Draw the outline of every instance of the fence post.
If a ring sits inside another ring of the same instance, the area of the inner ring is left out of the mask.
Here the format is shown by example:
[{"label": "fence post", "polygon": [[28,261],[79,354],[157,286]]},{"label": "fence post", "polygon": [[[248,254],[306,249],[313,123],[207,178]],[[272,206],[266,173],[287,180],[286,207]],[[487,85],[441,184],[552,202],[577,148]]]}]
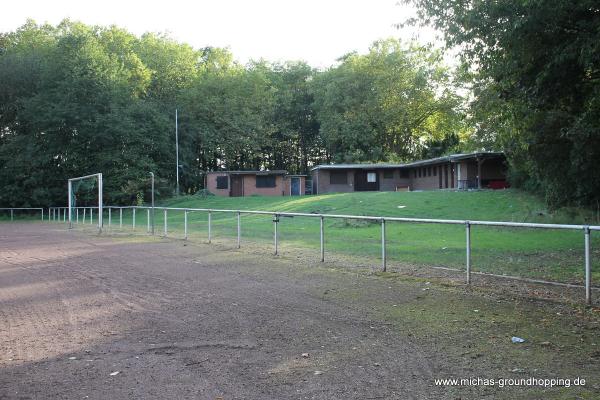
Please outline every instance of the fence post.
[{"label": "fence post", "polygon": [[590,248],[590,230],[588,225],[584,229],[585,254],[585,287],[586,305],[592,305],[591,290],[591,271]]},{"label": "fence post", "polygon": [[84,207],[83,210],[82,220],[82,224],[85,224],[86,216],[86,207]]},{"label": "fence post", "polygon": [[67,208],[64,209],[63,218],[63,222],[66,222],[67,220]]},{"label": "fence post", "polygon": [[14,219],[14,211],[12,208],[10,211],[11,217],[11,221],[15,220]]},{"label": "fence post", "polygon": [[385,220],[383,217],[381,220],[381,231],[382,261],[382,271],[386,273],[386,249],[385,224]]},{"label": "fence post", "polygon": [[211,211],[208,211],[208,242],[210,245],[211,241]]},{"label": "fence post", "polygon": [[466,283],[469,284],[471,283],[471,225],[469,221],[465,221],[466,235]]},{"label": "fence post", "polygon": [[322,215],[320,218],[320,248],[321,262],[324,262],[324,250],[325,252],[324,245],[324,218]]},{"label": "fence post", "polygon": [[184,240],[188,240],[188,212],[186,209],[184,212]]},{"label": "fence post", "polygon": [[42,207],[41,212],[41,220],[44,221],[44,210]]},{"label": "fence post", "polygon": [[132,229],[135,230],[136,221],[135,220],[136,214],[136,210],[134,207],[132,210]]},{"label": "fence post", "polygon": [[164,227],[164,237],[167,237],[168,231],[167,215],[167,211],[166,207],[163,211]]},{"label": "fence post", "polygon": [[76,208],[76,222],[78,225],[79,221],[79,208]]},{"label": "fence post", "polygon": [[93,224],[93,208],[90,208],[90,224],[94,225]]},{"label": "fence post", "polygon": [[112,216],[111,207],[108,207],[108,226],[110,230],[111,228],[112,220]]},{"label": "fence post", "polygon": [[121,208],[119,208],[119,227],[121,230],[122,226],[123,214],[123,209]]},{"label": "fence post", "polygon": [[237,248],[239,249],[241,246],[241,215],[240,211],[237,211]]},{"label": "fence post", "polygon": [[147,232],[149,235],[150,231],[150,210],[148,207],[147,212]]},{"label": "fence post", "polygon": [[278,255],[278,220],[279,222],[278,215],[276,214],[273,215],[274,231],[274,237],[275,255]]}]

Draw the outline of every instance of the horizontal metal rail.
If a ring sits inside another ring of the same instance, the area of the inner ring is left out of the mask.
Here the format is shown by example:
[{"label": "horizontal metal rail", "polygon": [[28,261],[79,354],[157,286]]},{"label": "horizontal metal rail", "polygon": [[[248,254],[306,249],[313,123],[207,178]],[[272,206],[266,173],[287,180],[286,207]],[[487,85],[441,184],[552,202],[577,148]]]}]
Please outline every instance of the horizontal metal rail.
[{"label": "horizontal metal rail", "polygon": [[[320,247],[321,261],[324,261],[324,232],[323,223],[324,219],[349,219],[375,221],[381,225],[381,248],[382,270],[386,271],[386,239],[385,230],[386,222],[396,222],[430,224],[443,224],[464,226],[466,230],[466,283],[471,284],[471,274],[481,274],[472,270],[471,259],[471,229],[472,225],[483,226],[517,228],[544,229],[573,230],[584,231],[584,261],[585,275],[584,282],[586,303],[591,305],[591,262],[590,239],[592,231],[600,231],[600,226],[596,225],[568,224],[556,224],[492,221],[416,218],[381,216],[333,214],[287,212],[254,210],[199,208],[133,206],[104,206],[103,210],[109,210],[109,226],[110,222],[111,209],[119,209],[119,226],[122,227],[122,218],[123,210],[128,209],[162,210],[164,215],[163,229],[165,238],[168,233],[168,225],[167,212],[172,211],[179,211],[184,213],[184,238],[188,239],[188,212],[204,212],[208,214],[208,242],[211,243],[211,214],[216,213],[230,213],[237,217],[237,248],[241,246],[241,215],[263,215],[273,217],[275,254],[278,255],[278,232],[277,225],[280,217],[304,217],[320,219]],[[60,212],[62,209],[64,217],[66,207],[50,207],[49,212],[49,218],[60,220]],[[85,218],[85,210],[98,207],[72,207],[76,210],[83,209]],[[152,221],[152,230],[154,233],[154,221]],[[55,217],[58,211],[58,218]],[[133,225],[135,230],[135,221]]]},{"label": "horizontal metal rail", "polygon": [[[153,208],[157,210],[200,212],[218,212],[222,213],[268,215],[273,215],[295,217],[332,218],[369,220],[376,221],[390,221],[420,223],[441,224],[464,225],[468,223],[472,225],[489,226],[498,226],[522,228],[549,229],[559,229],[582,230],[588,229],[596,231],[600,231],[600,226],[596,225],[564,224],[528,223],[496,221],[460,220],[398,217],[382,216],[349,215],[341,214],[303,213],[272,211],[250,210],[226,209],[198,208],[157,207]],[[152,207],[146,206],[104,206],[104,209],[152,209]],[[85,208],[98,208],[96,207],[73,207],[82,209]]]},{"label": "horizontal metal rail", "polygon": [[36,207],[2,207],[1,209],[0,207],[0,212],[3,211],[9,211],[10,213],[10,217],[11,221],[14,221],[15,211],[37,211],[41,212],[41,216],[42,222],[44,219],[44,208]]}]

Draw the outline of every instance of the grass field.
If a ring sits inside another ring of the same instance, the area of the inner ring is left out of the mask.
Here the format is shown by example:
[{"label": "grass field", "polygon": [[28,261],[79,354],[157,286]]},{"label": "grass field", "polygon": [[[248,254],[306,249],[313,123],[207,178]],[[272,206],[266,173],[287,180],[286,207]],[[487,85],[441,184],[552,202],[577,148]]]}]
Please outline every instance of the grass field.
[{"label": "grass field", "polygon": [[[596,223],[592,215],[578,210],[564,210],[554,213],[548,212],[543,203],[535,197],[515,190],[499,191],[457,192],[386,192],[356,193],[295,197],[254,197],[232,198],[184,196],[160,204],[168,207],[258,210],[336,214],[527,222],[556,223]],[[499,228],[473,226],[472,231],[472,270],[568,282],[581,283],[583,276],[583,233],[575,231]],[[461,226],[388,222],[386,230],[388,258],[390,262],[465,268],[465,229]],[[326,252],[368,257],[376,266],[380,256],[380,227],[378,222],[334,219],[326,221]],[[315,218],[296,218],[281,218],[279,225],[279,241],[290,246],[317,250],[319,245],[319,220]],[[272,216],[243,215],[242,220],[242,240],[246,243],[250,241],[273,241]],[[236,215],[214,213],[213,218],[213,237],[234,239],[236,235]],[[207,235],[207,214],[199,212],[189,214],[189,230],[191,238],[205,239]],[[168,217],[169,235],[181,237],[183,230],[183,212],[169,212]],[[592,239],[594,280],[600,279],[600,236]],[[136,224],[141,231],[146,225],[146,212],[137,212]],[[157,232],[162,233],[163,213],[156,212]],[[131,211],[125,211],[123,222],[125,228],[131,225]],[[113,213],[113,228],[119,216]]]}]

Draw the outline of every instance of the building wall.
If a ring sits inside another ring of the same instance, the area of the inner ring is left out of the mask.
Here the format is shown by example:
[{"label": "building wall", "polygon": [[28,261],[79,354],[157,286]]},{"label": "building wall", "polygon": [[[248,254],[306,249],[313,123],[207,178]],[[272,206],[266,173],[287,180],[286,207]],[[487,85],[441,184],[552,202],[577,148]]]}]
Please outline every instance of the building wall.
[{"label": "building wall", "polygon": [[[440,189],[439,182],[439,175],[442,174],[442,184],[441,189],[455,189],[458,187],[458,171],[457,164],[446,162],[444,163],[434,164],[426,166],[411,168],[410,176],[411,190],[433,190]],[[446,188],[446,180],[444,173],[448,174],[448,187]],[[420,168],[422,172],[420,178],[418,174]],[[447,171],[444,170],[444,165],[447,165]],[[417,173],[415,177],[415,172]]]},{"label": "building wall", "polygon": [[402,177],[401,174],[400,169],[392,169],[393,174],[393,178],[384,178],[384,174],[385,170],[381,169],[383,170],[378,171],[378,177],[380,184],[380,191],[392,191],[401,190],[410,186],[410,177]]},{"label": "building wall", "polygon": [[[276,175],[276,186],[273,188],[256,188],[256,175],[248,174],[241,175],[243,182],[243,192],[244,196],[258,195],[271,196],[276,196],[289,195],[290,191],[290,180],[282,175]],[[230,195],[231,181],[229,180],[227,189],[217,189],[217,177],[230,175],[226,173],[207,173],[207,189],[212,193],[218,196],[223,196],[227,197]],[[301,176],[301,193],[304,194],[304,184],[305,180]]]},{"label": "building wall", "polygon": [[[320,169],[312,172],[313,185],[317,188],[318,194],[331,193],[337,193],[354,192],[354,178],[355,170],[349,169],[345,171],[347,175],[347,184],[330,184],[330,170]],[[400,169],[393,169],[393,178],[384,178],[384,170],[382,169],[377,170],[380,191],[396,191],[397,187],[400,191],[401,189],[410,186],[410,177],[401,178]]]},{"label": "building wall", "polygon": [[256,188],[256,175],[243,175],[244,179],[243,184],[243,195],[246,196],[258,195],[271,196],[281,196],[287,193],[289,194],[289,188],[286,192],[285,180],[283,175],[276,175],[276,183],[275,187],[271,188]]},{"label": "building wall", "polygon": [[330,184],[330,170],[318,169],[313,172],[313,183],[316,180],[317,193],[320,194],[329,193],[350,192],[354,192],[354,170],[346,170],[347,178],[347,184]]},{"label": "building wall", "polygon": [[224,196],[228,197],[229,195],[230,187],[229,189],[230,183],[229,181],[228,188],[226,189],[218,189],[216,188],[217,184],[217,177],[224,176],[228,177],[228,173],[208,173],[207,176],[207,189],[212,193],[218,196]]},{"label": "building wall", "polygon": [[[411,190],[431,190],[439,188],[439,173],[440,173],[438,165],[431,165],[427,166],[410,168]],[[419,171],[421,171],[421,176],[419,176]],[[442,184],[444,184],[444,180],[442,178]]]}]

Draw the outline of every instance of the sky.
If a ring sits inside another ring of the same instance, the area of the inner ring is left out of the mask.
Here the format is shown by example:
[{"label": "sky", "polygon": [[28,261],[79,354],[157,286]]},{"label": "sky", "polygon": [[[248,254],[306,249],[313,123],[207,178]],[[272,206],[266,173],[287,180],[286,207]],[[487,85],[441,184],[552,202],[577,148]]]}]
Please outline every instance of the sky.
[{"label": "sky", "polygon": [[24,24],[28,17],[39,23],[47,22],[55,25],[65,18],[93,25],[117,25],[139,35],[145,32],[166,32],[173,38],[199,48],[208,46],[228,47],[238,61],[245,63],[251,59],[263,58],[272,61],[303,60],[315,67],[325,68],[333,64],[337,58],[351,51],[366,52],[370,44],[377,39],[392,37],[408,40],[415,39],[423,43],[435,41],[435,32],[430,29],[405,28],[399,31],[394,25],[414,15],[414,10],[408,6],[398,4],[398,0],[236,0],[166,0],[106,0],[102,1],[72,0],[15,0],[3,5],[0,20],[0,32],[12,31]]}]

